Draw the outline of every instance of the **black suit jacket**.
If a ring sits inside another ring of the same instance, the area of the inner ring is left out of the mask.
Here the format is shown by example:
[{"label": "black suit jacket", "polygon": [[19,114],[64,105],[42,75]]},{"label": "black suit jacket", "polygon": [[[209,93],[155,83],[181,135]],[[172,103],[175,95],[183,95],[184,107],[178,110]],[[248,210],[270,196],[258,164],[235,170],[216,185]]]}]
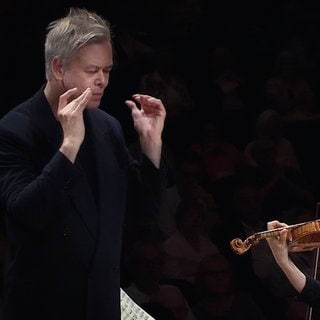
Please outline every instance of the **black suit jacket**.
[{"label": "black suit jacket", "polygon": [[4,281],[4,319],[75,319],[79,320],[120,319],[120,284],[119,265],[124,215],[126,208],[127,195],[133,185],[136,197],[143,197],[143,205],[140,209],[149,214],[148,219],[157,219],[152,214],[158,214],[164,185],[164,170],[158,170],[143,154],[139,162],[133,160],[127,151],[121,127],[117,120],[100,109],[85,110],[86,139],[74,165],[58,151],[62,138],[62,131],[49,106],[41,88],[32,98],[13,109],[0,120],[0,195],[5,217],[8,242],[8,253]]}]

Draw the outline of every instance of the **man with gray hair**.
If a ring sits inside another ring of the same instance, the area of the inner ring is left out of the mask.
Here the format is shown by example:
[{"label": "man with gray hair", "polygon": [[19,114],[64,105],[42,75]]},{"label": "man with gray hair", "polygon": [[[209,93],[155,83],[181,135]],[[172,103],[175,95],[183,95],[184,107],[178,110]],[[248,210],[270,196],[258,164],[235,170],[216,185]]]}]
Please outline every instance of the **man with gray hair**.
[{"label": "man with gray hair", "polygon": [[141,153],[139,160],[133,160],[126,147],[124,135],[118,120],[99,108],[101,99],[108,84],[113,62],[112,38],[108,21],[97,14],[84,9],[71,8],[67,15],[50,23],[45,43],[45,57],[46,83],[32,97],[9,111],[0,121],[0,187],[1,203],[5,216],[8,247],[4,278],[4,320],[18,320],[29,318],[35,320],[93,320],[120,319],[120,262],[122,231],[129,192],[134,191],[133,197],[147,220],[154,220],[160,210],[162,194],[165,184],[165,170],[161,156],[162,150],[162,134],[166,112],[160,99],[138,93],[124,103],[130,108],[135,130],[139,137]]}]

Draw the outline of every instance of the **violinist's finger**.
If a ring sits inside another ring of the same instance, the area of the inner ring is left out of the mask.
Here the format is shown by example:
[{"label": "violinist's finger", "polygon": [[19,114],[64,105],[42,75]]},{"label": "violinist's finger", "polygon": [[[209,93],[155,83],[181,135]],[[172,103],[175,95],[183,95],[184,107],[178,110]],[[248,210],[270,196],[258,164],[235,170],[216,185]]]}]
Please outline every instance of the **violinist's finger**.
[{"label": "violinist's finger", "polygon": [[288,225],[277,220],[272,220],[274,221],[269,221],[267,224],[267,229],[270,230],[274,230],[272,229],[287,227]]},{"label": "violinist's finger", "polygon": [[279,236],[279,240],[282,241],[287,241],[288,235],[288,231],[285,227],[284,229],[280,231]]}]

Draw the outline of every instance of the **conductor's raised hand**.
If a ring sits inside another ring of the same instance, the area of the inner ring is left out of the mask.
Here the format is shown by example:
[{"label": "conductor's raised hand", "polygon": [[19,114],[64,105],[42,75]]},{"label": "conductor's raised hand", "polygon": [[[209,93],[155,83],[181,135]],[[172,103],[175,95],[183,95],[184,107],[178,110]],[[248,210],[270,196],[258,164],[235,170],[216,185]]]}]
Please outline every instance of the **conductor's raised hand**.
[{"label": "conductor's raised hand", "polygon": [[165,108],[160,99],[148,95],[134,94],[131,100],[126,101],[127,106],[130,108],[135,128],[139,136],[141,151],[152,161],[155,166],[159,168],[161,156],[162,144],[162,131],[163,131],[166,114]]},{"label": "conductor's raised hand", "polygon": [[84,139],[85,133],[85,128],[83,118],[83,112],[87,105],[92,93],[90,88],[88,88],[82,93],[79,96],[77,87],[72,89],[68,90],[63,94],[59,97],[59,103],[57,113],[57,117],[62,127],[63,133],[63,141],[61,146],[59,150],[71,161],[74,162],[75,158],[80,147]]},{"label": "conductor's raised hand", "polygon": [[155,142],[160,139],[163,130],[166,113],[165,108],[160,99],[148,95],[136,94],[132,96],[132,100],[127,100],[126,105],[130,108],[134,124],[135,129],[139,135],[140,139],[143,138],[147,138]]}]

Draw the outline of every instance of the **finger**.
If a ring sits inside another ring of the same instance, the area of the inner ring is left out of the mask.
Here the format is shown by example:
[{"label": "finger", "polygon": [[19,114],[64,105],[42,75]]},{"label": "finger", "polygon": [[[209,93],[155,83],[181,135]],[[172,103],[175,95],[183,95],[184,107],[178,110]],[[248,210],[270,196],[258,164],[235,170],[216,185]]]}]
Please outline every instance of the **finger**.
[{"label": "finger", "polygon": [[155,107],[160,107],[160,106],[162,103],[160,99],[154,97],[146,96],[142,96],[139,101],[141,105],[150,106],[154,108]]},{"label": "finger", "polygon": [[281,241],[287,240],[288,236],[288,230],[286,229],[282,229],[284,230],[280,231],[279,238]]},{"label": "finger", "polygon": [[134,94],[132,97],[134,100],[138,102],[142,105],[144,104],[148,105],[152,104],[157,105],[159,105],[159,102],[161,102],[161,100],[152,96],[139,94]]},{"label": "finger", "polygon": [[125,103],[129,108],[131,110],[137,107],[135,103],[134,102],[130,100],[126,100]]},{"label": "finger", "polygon": [[78,90],[79,89],[75,87],[75,88],[70,89],[65,92],[60,96],[59,101],[59,110],[63,108],[69,103],[71,98],[74,97]]},{"label": "finger", "polygon": [[279,228],[287,227],[288,225],[284,223],[278,221],[278,220],[274,220],[267,223],[267,229],[270,230],[274,229]]},{"label": "finger", "polygon": [[60,97],[59,106],[59,110],[63,109],[64,107],[69,106],[71,111],[83,111],[89,101],[90,97],[91,97],[92,93],[90,88],[88,88],[77,97],[73,99],[71,98],[74,97],[78,90],[77,88],[74,88],[67,91],[62,95]]},{"label": "finger", "polygon": [[277,220],[272,220],[274,221],[269,221],[267,224],[267,229],[270,230],[274,229],[279,225],[279,221]]},{"label": "finger", "polygon": [[79,97],[75,99],[77,103],[75,105],[75,110],[83,111],[87,105],[92,95],[92,92],[90,88],[87,88]]},{"label": "finger", "polygon": [[126,100],[128,101],[125,101],[125,103],[129,108],[131,112],[132,115],[138,114],[136,113],[140,111],[139,110],[136,103],[130,100]]}]

